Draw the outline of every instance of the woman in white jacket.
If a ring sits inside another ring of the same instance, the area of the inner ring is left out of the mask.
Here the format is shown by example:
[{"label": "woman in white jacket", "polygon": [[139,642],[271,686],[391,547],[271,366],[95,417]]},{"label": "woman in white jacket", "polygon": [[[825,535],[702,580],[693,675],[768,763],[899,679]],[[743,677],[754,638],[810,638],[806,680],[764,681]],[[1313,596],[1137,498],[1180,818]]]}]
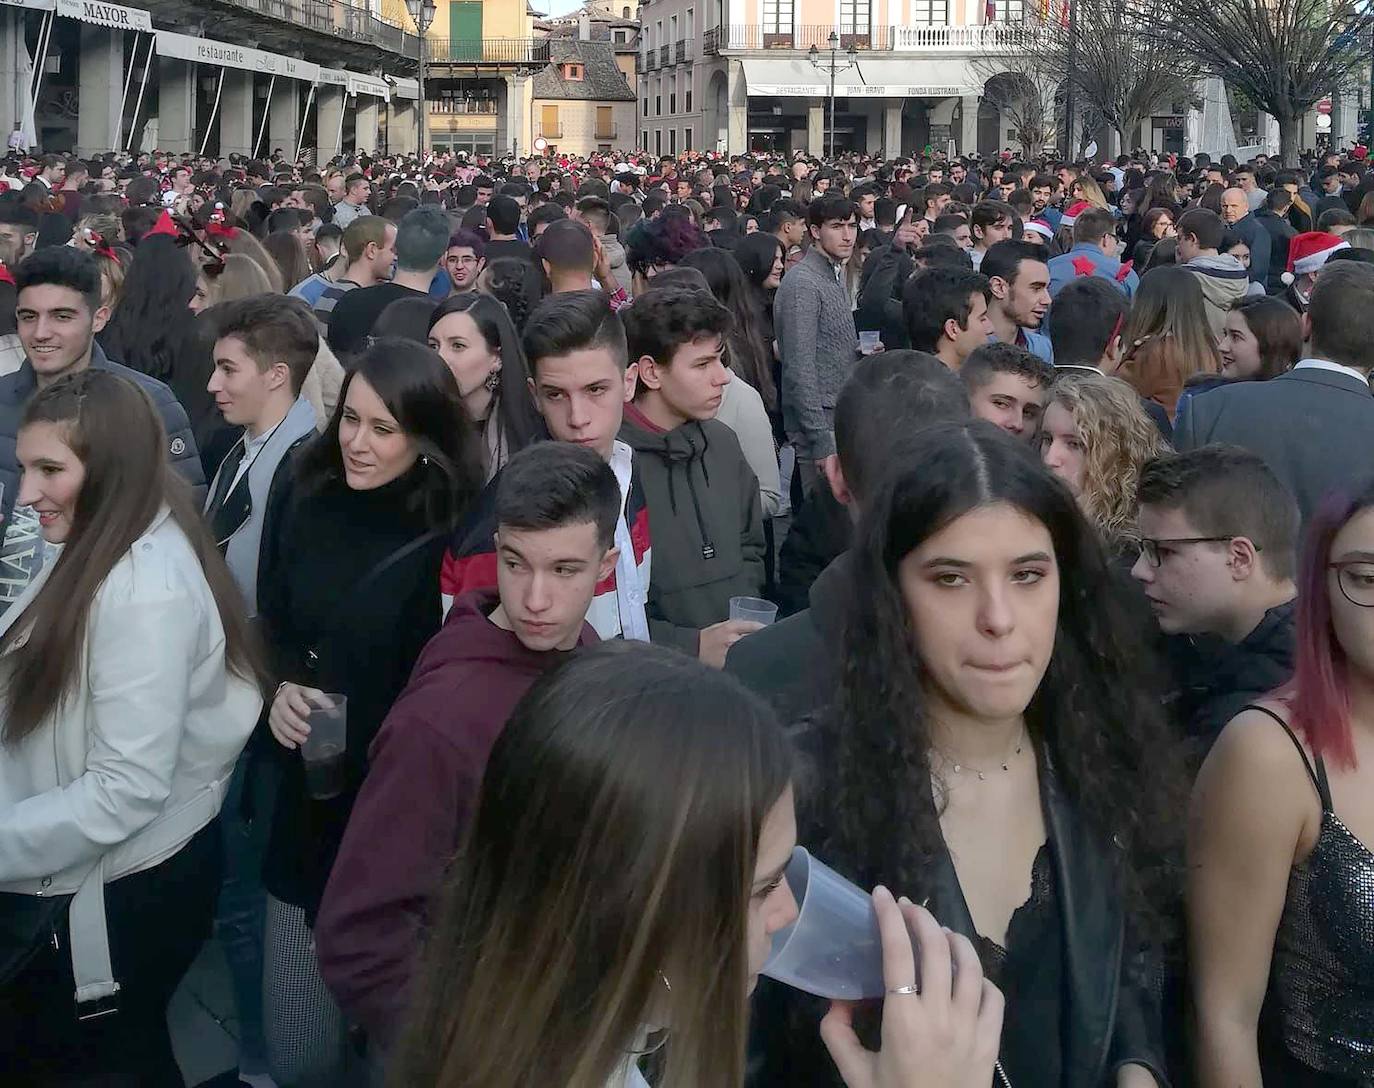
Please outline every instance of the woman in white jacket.
[{"label": "woman in white jacket", "polygon": [[208,934],[219,877],[221,843],[215,822],[227,779],[261,709],[255,653],[234,583],[166,459],[168,440],[151,403],[140,389],[108,372],[85,370],[38,391],[26,410],[17,445],[22,478],[18,502],[35,510],[44,541],[59,548],[0,622],[0,1063],[8,1083],[64,1084],[88,1077],[101,1084],[182,1085],[165,1024],[167,1002]]}]

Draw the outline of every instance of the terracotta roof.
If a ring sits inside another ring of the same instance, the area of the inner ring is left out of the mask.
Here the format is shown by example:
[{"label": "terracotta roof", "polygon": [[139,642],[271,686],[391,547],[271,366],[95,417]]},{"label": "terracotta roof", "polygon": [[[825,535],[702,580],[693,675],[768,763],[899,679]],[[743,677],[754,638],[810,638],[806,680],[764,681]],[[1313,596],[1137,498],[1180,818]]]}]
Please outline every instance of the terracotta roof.
[{"label": "terracotta roof", "polygon": [[[635,95],[616,64],[614,53],[608,43],[555,37],[550,39],[550,63],[532,78],[532,95],[537,99],[589,100],[598,101],[636,101]],[[583,65],[584,79],[580,81],[563,79],[562,64],[577,63]]]}]

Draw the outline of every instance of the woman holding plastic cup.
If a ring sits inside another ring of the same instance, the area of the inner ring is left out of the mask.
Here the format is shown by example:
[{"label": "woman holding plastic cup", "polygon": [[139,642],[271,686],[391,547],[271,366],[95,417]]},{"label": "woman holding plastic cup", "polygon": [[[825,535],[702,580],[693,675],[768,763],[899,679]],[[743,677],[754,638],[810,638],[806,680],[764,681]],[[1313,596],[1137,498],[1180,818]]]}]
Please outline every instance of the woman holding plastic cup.
[{"label": "woman holding plastic cup", "polygon": [[[411,1018],[390,1074],[408,1088],[526,1088],[630,1088],[644,1085],[636,1059],[666,1044],[662,1085],[743,1088],[748,999],[776,932],[794,921],[798,909],[783,875],[796,844],[790,746],[766,706],[727,676],[664,648],[622,641],[600,644],[540,679],[517,706],[488,759],[474,822],[434,911],[436,926],[424,954]],[[1001,996],[984,980],[969,942],[947,936],[927,913],[879,889],[874,892],[890,997],[880,1053],[865,1051],[851,1031],[848,1006],[836,1005],[821,1031],[851,1088],[960,1088],[991,1083],[1001,1011]],[[919,947],[919,976],[904,916]]]},{"label": "woman holding plastic cup", "polygon": [[[1031,451],[984,422],[929,427],[902,450],[857,527],[850,572],[853,581],[836,712],[798,738],[819,767],[816,849],[835,869],[864,886],[882,881],[927,904],[939,921],[973,940],[987,973],[1008,997],[1000,1061],[1012,1085],[1053,1085],[1065,1088],[1149,1088],[1167,1083],[1148,947],[1173,935],[1165,921],[1177,906],[1182,774],[1176,747],[1148,678],[1148,638],[1071,493],[1039,465]],[[797,1027],[769,1038],[769,1084],[831,1085]]]},{"label": "woman holding plastic cup", "polygon": [[[426,641],[440,627],[438,572],[448,533],[484,480],[474,432],[464,415],[456,380],[437,352],[412,341],[379,339],[346,376],[330,426],[298,452],[289,485],[269,499],[260,562],[258,603],[279,685],[267,719],[282,769],[264,862],[263,881],[268,894],[265,951],[267,1058],[273,1078],[280,1084],[336,1083],[346,1050],[346,1025],[320,979],[310,945],[313,920],[366,766],[366,751]],[[342,749],[308,747],[314,729],[341,727]]]}]

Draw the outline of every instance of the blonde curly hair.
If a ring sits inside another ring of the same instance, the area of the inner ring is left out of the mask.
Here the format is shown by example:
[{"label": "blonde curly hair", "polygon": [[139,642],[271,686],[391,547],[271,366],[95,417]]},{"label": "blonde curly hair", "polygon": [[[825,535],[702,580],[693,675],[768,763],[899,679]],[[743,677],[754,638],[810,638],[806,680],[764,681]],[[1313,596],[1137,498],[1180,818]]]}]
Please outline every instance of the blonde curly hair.
[{"label": "blonde curly hair", "polygon": [[1136,522],[1138,510],[1137,489],[1141,469],[1148,460],[1170,449],[1141,405],[1137,392],[1124,380],[1100,375],[1076,375],[1057,378],[1051,389],[1049,403],[1061,406],[1072,418],[1084,451],[1084,474],[1078,503],[1111,545],[1128,544],[1140,539]]}]

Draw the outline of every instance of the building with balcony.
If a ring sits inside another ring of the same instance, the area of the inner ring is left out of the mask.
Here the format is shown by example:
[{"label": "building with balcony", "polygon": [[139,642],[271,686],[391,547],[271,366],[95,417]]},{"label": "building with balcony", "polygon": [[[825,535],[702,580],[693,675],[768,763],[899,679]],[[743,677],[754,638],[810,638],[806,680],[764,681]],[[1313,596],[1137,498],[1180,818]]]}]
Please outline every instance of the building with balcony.
[{"label": "building with balcony", "polygon": [[815,46],[822,66],[831,61],[831,33],[836,37],[834,144],[836,151],[857,150],[894,156],[931,147],[988,153],[1010,144],[1008,120],[981,99],[987,79],[996,77],[996,58],[1013,54],[1026,31],[1022,0],[994,0],[991,22],[981,0],[778,0],[643,0],[640,6],[640,148],[660,155],[691,149],[739,154],[750,150],[782,152],[800,149],[822,155],[826,146],[830,72],[813,64],[808,51]]},{"label": "building with balcony", "polygon": [[536,142],[532,145],[547,154],[587,155],[600,151],[605,152],[635,146],[636,96],[616,62],[616,57],[609,43],[578,38],[558,37],[550,39],[550,63],[532,78],[532,140],[544,139],[544,146]]},{"label": "building with balcony", "polygon": [[20,0],[0,10],[0,66],[9,75],[0,81],[0,114],[21,120],[31,144],[44,150],[92,155],[114,148],[159,149],[221,156],[314,153],[321,162],[345,150],[410,150],[415,146],[417,37],[394,0],[254,0],[144,0],[136,7],[86,0]]}]

